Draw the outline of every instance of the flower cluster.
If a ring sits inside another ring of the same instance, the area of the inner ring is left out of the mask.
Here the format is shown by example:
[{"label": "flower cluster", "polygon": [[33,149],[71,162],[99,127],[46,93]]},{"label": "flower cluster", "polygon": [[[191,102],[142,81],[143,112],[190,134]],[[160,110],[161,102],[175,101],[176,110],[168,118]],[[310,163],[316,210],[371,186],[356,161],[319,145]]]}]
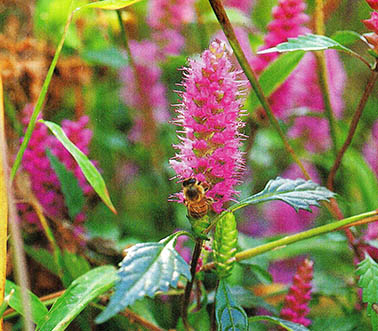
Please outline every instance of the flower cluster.
[{"label": "flower cluster", "polygon": [[185,41],[182,35],[182,30],[184,25],[194,20],[194,0],[149,0],[148,16],[147,21],[151,28],[154,30],[153,37],[159,45],[164,55],[169,54],[178,54],[180,50],[183,46]]},{"label": "flower cluster", "polygon": [[129,42],[130,48],[135,64],[134,69],[130,66],[123,68],[120,74],[121,81],[125,84],[121,91],[121,95],[126,105],[140,111],[136,117],[134,126],[129,135],[129,139],[135,142],[140,141],[150,142],[153,138],[149,139],[149,136],[154,132],[148,131],[149,126],[146,122],[146,118],[154,123],[159,123],[166,122],[169,117],[168,107],[166,97],[166,90],[161,80],[161,70],[158,65],[158,47],[153,43],[147,40],[139,42],[133,40]]},{"label": "flower cluster", "polygon": [[213,207],[214,211],[219,212],[223,209],[223,204],[230,200],[236,192],[233,187],[238,183],[238,174],[243,167],[242,154],[239,150],[241,137],[239,130],[243,125],[240,119],[242,109],[245,82],[237,80],[238,72],[233,70],[233,66],[230,60],[230,51],[223,42],[217,40],[210,43],[209,49],[204,51],[198,59],[189,59],[190,67],[186,69],[183,85],[185,91],[180,94],[182,103],[177,108],[178,116],[174,124],[181,126],[183,136],[179,136],[181,143],[175,146],[180,152],[169,162],[179,178],[184,179],[192,176],[201,181],[205,181],[211,185],[207,195],[214,199]]},{"label": "flower cluster", "polygon": [[372,31],[373,32],[369,33],[364,34],[364,36],[371,46],[373,48],[374,52],[378,54],[378,13],[376,10],[378,10],[378,1],[376,0],[366,0],[369,6],[374,10],[371,14],[371,15],[370,19],[367,19],[362,21],[368,29]]},{"label": "flower cluster", "polygon": [[306,317],[309,312],[308,304],[311,299],[311,290],[312,286],[311,283],[313,276],[313,262],[307,259],[306,258],[300,266],[299,266],[295,275],[293,278],[293,282],[290,288],[288,293],[285,298],[284,306],[281,312],[280,316],[287,320],[307,326],[312,323]]},{"label": "flower cluster", "polygon": [[[92,187],[88,184],[81,170],[77,164],[61,143],[53,136],[49,135],[47,127],[41,123],[37,122],[22,161],[23,167],[30,176],[32,190],[48,216],[62,218],[67,218],[68,213],[64,201],[64,197],[60,189],[60,183],[58,178],[51,166],[46,153],[47,148],[65,165],[68,170],[73,172],[77,179],[85,195],[90,195],[93,191]],[[85,154],[89,152],[88,148],[92,135],[92,131],[86,128],[88,121],[88,116],[83,116],[77,122],[66,120],[62,121],[62,128],[70,140]],[[27,105],[24,110],[23,115],[23,123],[26,128],[33,110],[33,105]],[[24,218],[31,223],[38,223],[38,219],[34,212],[28,212],[24,213]],[[82,222],[86,216],[82,213],[79,213],[74,221],[78,223]],[[26,211],[27,207],[21,204],[20,211]]]}]

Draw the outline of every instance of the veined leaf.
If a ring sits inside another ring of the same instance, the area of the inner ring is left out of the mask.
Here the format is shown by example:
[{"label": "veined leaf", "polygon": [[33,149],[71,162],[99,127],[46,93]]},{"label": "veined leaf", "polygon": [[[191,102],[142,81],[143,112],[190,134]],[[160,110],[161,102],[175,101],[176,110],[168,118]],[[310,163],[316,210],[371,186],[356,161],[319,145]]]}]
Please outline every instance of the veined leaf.
[{"label": "veined leaf", "polygon": [[[305,53],[301,51],[297,51],[299,52],[294,52],[285,54],[279,57],[266,68],[262,73],[259,78],[259,82],[265,95],[268,97],[282,84],[295,68],[302,58]],[[256,94],[252,92],[247,102],[246,108],[251,112],[260,105],[260,102],[256,96]]]},{"label": "veined leaf", "polygon": [[44,123],[52,132],[56,137],[63,145],[76,161],[83,172],[85,177],[96,192],[107,206],[115,213],[117,213],[110,199],[110,197],[104,181],[101,175],[92,163],[85,154],[80,151],[68,138],[60,126],[52,122],[40,120],[40,122]]},{"label": "veined leaf", "polygon": [[372,306],[378,304],[378,264],[368,255],[366,255],[365,259],[359,263],[356,272],[360,277],[358,284],[358,286],[362,288],[362,301],[368,303],[367,311],[371,319],[372,326],[374,331],[378,330],[378,315]]},{"label": "veined leaf", "polygon": [[45,322],[38,324],[37,331],[58,331],[65,330],[75,317],[94,299],[111,288],[114,284],[117,278],[116,273],[116,269],[112,266],[101,266],[90,271],[81,276],[74,281],[72,283],[65,292],[55,303],[48,312],[43,320]]},{"label": "veined leaf", "polygon": [[77,179],[73,173],[67,169],[63,163],[54,155],[47,148],[46,153],[51,165],[57,176],[61,185],[61,189],[64,196],[64,200],[67,207],[69,215],[72,221],[74,220],[77,215],[81,212],[84,206],[84,197],[83,192],[79,184]]},{"label": "veined leaf", "polygon": [[294,180],[277,177],[277,178],[268,182],[264,190],[237,203],[230,207],[229,210],[233,211],[251,204],[255,204],[275,200],[280,200],[290,205],[297,211],[300,209],[311,211],[310,206],[319,206],[319,201],[330,201],[328,200],[336,195],[327,189],[309,180],[299,179]]},{"label": "veined leaf", "polygon": [[108,306],[96,319],[97,324],[104,322],[139,299],[145,296],[153,297],[157,291],[167,291],[169,286],[176,287],[181,274],[190,281],[191,277],[189,266],[174,248],[177,233],[164,239],[157,243],[142,243],[134,245],[126,251],[127,255],[121,263],[120,268],[118,272],[119,280],[116,285],[115,292],[111,298]]},{"label": "veined leaf", "polygon": [[344,46],[338,42],[328,37],[320,35],[310,34],[302,35],[295,38],[288,38],[288,41],[279,44],[272,48],[262,50],[257,53],[259,54],[263,54],[275,52],[281,52],[305,51],[316,51],[330,49],[335,49],[345,51],[351,53],[352,51]]},{"label": "veined leaf", "polygon": [[97,8],[109,10],[115,10],[127,7],[141,1],[142,0],[106,0],[102,1],[99,1],[90,3],[80,7],[75,10],[80,10],[86,8]]},{"label": "veined leaf", "polygon": [[343,30],[345,31],[338,31],[334,33],[331,37],[333,40],[345,46],[346,45],[352,44],[358,40],[363,40],[363,37],[359,34],[357,32],[348,30]]},{"label": "veined leaf", "polygon": [[279,318],[271,316],[265,316],[261,315],[263,316],[256,316],[249,318],[250,323],[251,322],[262,321],[269,321],[275,324],[280,326],[289,331],[309,331],[309,329],[300,324],[299,324]]},{"label": "veined leaf", "polygon": [[[5,287],[5,296],[9,295],[12,290],[14,290],[13,294],[9,300],[9,306],[22,315],[24,314],[23,309],[23,303],[21,297],[21,290],[19,286],[8,280],[6,280]],[[38,297],[32,293],[33,292],[28,291],[30,299],[32,321],[37,324],[41,322],[48,311],[44,304],[40,301]]]},{"label": "veined leaf", "polygon": [[236,304],[226,283],[224,280],[220,280],[216,294],[216,319],[218,327],[218,330],[231,330],[235,331],[239,330],[241,331],[248,330],[248,319],[246,314],[242,307]]}]

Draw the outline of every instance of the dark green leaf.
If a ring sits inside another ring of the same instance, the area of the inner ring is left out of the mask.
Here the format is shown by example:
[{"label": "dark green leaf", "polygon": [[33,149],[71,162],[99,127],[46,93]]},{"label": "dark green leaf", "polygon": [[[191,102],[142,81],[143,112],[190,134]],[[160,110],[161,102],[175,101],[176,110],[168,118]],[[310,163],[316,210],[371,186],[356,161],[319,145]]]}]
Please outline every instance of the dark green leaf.
[{"label": "dark green leaf", "polygon": [[103,1],[99,1],[90,3],[82,6],[76,9],[77,10],[85,8],[97,8],[109,10],[115,10],[127,7],[141,1],[142,0],[105,0]]},{"label": "dark green leaf", "polygon": [[243,331],[248,329],[248,319],[246,314],[242,307],[236,304],[226,283],[224,280],[220,280],[216,294],[216,319],[218,327],[218,330],[231,330],[235,331],[238,330]]},{"label": "dark green leaf", "polygon": [[358,282],[358,286],[362,288],[362,300],[368,304],[367,312],[371,319],[373,330],[374,331],[378,330],[378,315],[372,307],[373,304],[378,305],[378,264],[368,255],[366,255],[365,259],[359,263],[356,272],[356,274],[360,276],[360,278]]},{"label": "dark green leaf", "polygon": [[310,180],[298,179],[294,180],[277,177],[277,178],[268,182],[264,190],[235,204],[229,208],[230,212],[251,204],[255,204],[275,200],[280,200],[290,205],[297,211],[300,209],[311,211],[310,206],[319,206],[319,201],[330,201],[328,200],[336,195],[324,187],[318,185]]},{"label": "dark green leaf", "polygon": [[110,199],[109,194],[104,181],[101,175],[92,163],[85,154],[80,151],[68,138],[60,126],[52,122],[40,120],[40,122],[44,123],[53,133],[56,137],[64,146],[76,161],[81,169],[85,177],[96,192],[107,206],[115,213],[117,213]]},{"label": "dark green leaf", "polygon": [[337,32],[333,34],[331,38],[342,45],[348,45],[352,44],[358,40],[362,40],[362,36],[356,32],[354,31],[344,30],[346,31],[337,31]]},{"label": "dark green leaf", "polygon": [[157,243],[146,243],[136,244],[127,250],[127,254],[121,264],[118,272],[119,280],[116,285],[115,292],[111,298],[109,304],[106,309],[97,317],[96,322],[101,324],[139,299],[145,296],[153,297],[157,291],[167,291],[169,286],[176,287],[181,274],[190,281],[191,278],[189,266],[177,252],[174,248],[177,234],[173,235],[164,239]]},{"label": "dark green leaf", "polygon": [[270,316],[253,316],[255,317],[250,317],[249,320],[250,322],[263,321],[269,321],[284,328],[285,329],[291,331],[309,331],[309,329],[300,324],[294,323],[293,322],[284,320],[276,317]]},{"label": "dark green leaf", "polygon": [[[296,67],[302,58],[305,53],[301,51],[285,54],[279,57],[266,68],[262,73],[259,78],[259,82],[263,90],[264,94],[268,97],[281,85]],[[251,92],[246,108],[251,112],[260,105],[260,103],[255,93]]]},{"label": "dark green leaf", "polygon": [[47,149],[46,154],[50,162],[50,164],[54,170],[58,178],[61,185],[61,189],[64,196],[65,203],[68,209],[69,215],[72,221],[82,210],[85,202],[83,192],[75,175],[65,167],[65,166],[57,157],[53,155],[49,149]]},{"label": "dark green leaf", "polygon": [[39,323],[37,330],[42,331],[56,331],[65,330],[71,322],[91,301],[111,288],[114,284],[117,278],[116,273],[116,269],[112,266],[102,266],[91,270],[74,281],[60,298],[55,303],[51,308],[45,317],[43,323]]},{"label": "dark green leaf", "polygon": [[265,284],[269,284],[272,283],[273,280],[271,274],[266,270],[260,266],[256,264],[249,264],[249,266],[251,270],[261,282]]},{"label": "dark green leaf", "polygon": [[31,246],[24,245],[24,249],[27,254],[28,255],[37,262],[39,263],[45,268],[53,274],[57,276],[59,276],[59,270],[58,266],[57,266],[53,255],[47,250],[43,248],[35,248]]},{"label": "dark green leaf", "polygon": [[118,69],[128,65],[128,58],[123,52],[116,48],[107,48],[109,49],[95,50],[88,50],[84,51],[81,55],[83,59],[91,63],[99,65],[103,65]]},{"label": "dark green leaf", "polygon": [[353,52],[336,41],[326,36],[310,34],[305,35],[301,35],[296,38],[288,38],[288,42],[281,43],[272,48],[262,50],[257,53],[259,54],[263,54],[275,52],[281,52],[305,51],[316,51],[330,49],[335,49],[350,52]]},{"label": "dark green leaf", "polygon": [[[5,296],[9,295],[12,289],[14,289],[14,293],[9,300],[9,306],[22,315],[24,315],[22,302],[21,295],[21,290],[19,286],[8,280],[6,280],[5,287]],[[33,292],[28,291],[30,299],[32,319],[33,322],[37,324],[41,322],[47,314],[48,310],[39,299],[39,298],[32,293]]]}]

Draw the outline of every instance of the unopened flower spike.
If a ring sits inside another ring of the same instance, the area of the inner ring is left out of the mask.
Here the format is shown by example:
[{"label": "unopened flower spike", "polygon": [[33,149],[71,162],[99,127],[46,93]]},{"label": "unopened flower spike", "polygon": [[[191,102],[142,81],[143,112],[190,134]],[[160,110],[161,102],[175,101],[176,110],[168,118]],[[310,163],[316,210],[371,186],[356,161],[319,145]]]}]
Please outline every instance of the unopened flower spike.
[{"label": "unopened flower spike", "polygon": [[[244,100],[246,82],[237,79],[240,72],[234,70],[230,57],[232,51],[228,49],[225,43],[215,39],[199,58],[189,59],[189,67],[185,68],[184,79],[182,83],[184,91],[180,93],[181,104],[178,105],[177,110],[178,115],[174,123],[180,127],[179,134],[180,143],[174,146],[179,151],[170,162],[171,167],[175,170],[177,177],[182,181],[189,178],[208,185],[206,192],[206,198],[212,199],[212,209],[218,213],[224,209],[225,203],[231,200],[236,193],[234,186],[239,182],[238,178],[244,167],[241,150],[239,150],[243,136],[239,131],[243,124],[240,119],[243,112],[242,108]],[[182,193],[177,194],[179,202],[185,202]]]}]

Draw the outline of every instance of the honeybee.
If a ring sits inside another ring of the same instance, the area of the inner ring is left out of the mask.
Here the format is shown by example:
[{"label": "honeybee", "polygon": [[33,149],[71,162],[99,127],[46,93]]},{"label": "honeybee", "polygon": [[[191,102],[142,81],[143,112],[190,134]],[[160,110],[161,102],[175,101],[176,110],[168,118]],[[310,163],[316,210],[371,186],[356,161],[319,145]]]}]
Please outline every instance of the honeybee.
[{"label": "honeybee", "polygon": [[198,219],[204,217],[208,212],[211,206],[213,199],[206,196],[206,192],[209,190],[210,186],[208,183],[199,181],[192,177],[188,178],[182,182],[183,188],[184,202],[187,208],[189,216],[193,218]]}]

